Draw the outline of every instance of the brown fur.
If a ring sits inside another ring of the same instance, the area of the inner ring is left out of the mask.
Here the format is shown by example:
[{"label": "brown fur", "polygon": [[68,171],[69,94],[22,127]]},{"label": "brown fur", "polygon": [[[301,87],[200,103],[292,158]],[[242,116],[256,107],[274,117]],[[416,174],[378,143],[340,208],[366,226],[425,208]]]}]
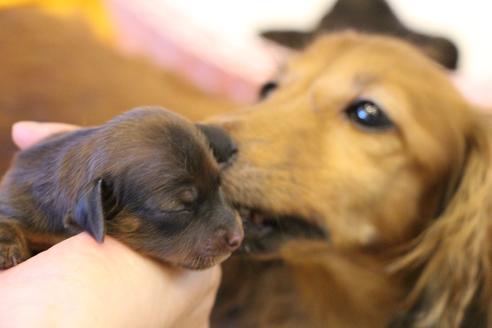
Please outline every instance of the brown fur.
[{"label": "brown fur", "polygon": [[172,113],[159,108],[139,108],[121,115],[103,125],[54,136],[19,153],[0,184],[0,269],[8,268],[28,258],[33,251],[85,230],[91,234],[98,242],[102,242],[106,233],[145,254],[165,262],[193,269],[202,269],[216,264],[228,257],[240,244],[243,233],[240,218],[225,201],[220,187],[219,168],[211,153],[204,135],[191,123]]},{"label": "brown fur", "polygon": [[[213,318],[214,325],[241,327],[386,327],[483,327],[491,325],[491,208],[492,193],[490,121],[473,108],[456,90],[443,69],[403,42],[384,37],[344,34],[322,37],[304,52],[293,58],[279,74],[277,90],[257,105],[242,112],[217,118],[213,122],[228,130],[236,142],[239,150],[236,161],[224,172],[224,188],[233,203],[253,210],[255,214],[281,222],[287,217],[295,217],[323,229],[327,238],[312,240],[286,236],[280,248],[270,250],[269,261],[257,254],[243,255],[226,265],[224,281]],[[372,100],[387,113],[396,127],[383,131],[368,131],[354,124],[346,114],[346,109],[357,97]],[[274,235],[270,222],[264,235],[256,240],[265,249],[268,237]],[[278,228],[277,235],[289,233]],[[253,271],[244,269],[253,266],[260,267]]]},{"label": "brown fur", "polygon": [[201,119],[211,114],[223,112],[233,107],[232,102],[205,94],[181,79],[143,60],[124,56],[114,49],[99,42],[90,32],[83,22],[75,19],[64,19],[52,17],[33,8],[26,7],[0,10],[0,115],[0,174],[5,171],[15,150],[10,137],[10,128],[13,123],[20,120],[58,121],[82,125],[92,125],[101,124],[120,113],[137,106],[152,105],[163,106],[176,111],[193,120]]}]

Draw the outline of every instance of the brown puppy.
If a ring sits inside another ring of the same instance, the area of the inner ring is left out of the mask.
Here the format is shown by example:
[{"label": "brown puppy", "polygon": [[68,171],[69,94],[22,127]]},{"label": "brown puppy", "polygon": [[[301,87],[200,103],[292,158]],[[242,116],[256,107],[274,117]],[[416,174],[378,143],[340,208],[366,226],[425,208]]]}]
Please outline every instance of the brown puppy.
[{"label": "brown puppy", "polygon": [[241,242],[243,234],[240,218],[225,202],[220,186],[219,170],[203,134],[189,122],[174,114],[158,108],[143,108],[128,112],[99,127],[85,129],[52,137],[40,144],[19,153],[0,185],[0,269],[8,268],[28,258],[31,252],[84,230],[90,233],[98,242],[102,242],[106,233],[127,244],[140,252],[166,262],[192,269],[203,269],[223,261]]},{"label": "brown puppy", "polygon": [[346,33],[321,38],[281,70],[278,79],[263,90],[265,99],[255,106],[240,113],[216,119],[215,123],[230,132],[238,147],[237,160],[223,173],[224,191],[249,219],[244,250],[257,256],[244,256],[228,262],[213,319],[216,326],[249,327],[432,327],[483,327],[492,325],[492,226],[491,126],[489,120],[473,109],[455,89],[443,69],[403,42],[387,38]]}]

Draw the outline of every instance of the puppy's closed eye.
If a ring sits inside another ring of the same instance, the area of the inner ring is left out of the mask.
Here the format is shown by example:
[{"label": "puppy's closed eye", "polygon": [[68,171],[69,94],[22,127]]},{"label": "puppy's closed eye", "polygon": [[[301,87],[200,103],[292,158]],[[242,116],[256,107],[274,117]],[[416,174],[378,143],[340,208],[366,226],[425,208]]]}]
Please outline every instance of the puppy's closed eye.
[{"label": "puppy's closed eye", "polygon": [[356,126],[365,130],[374,131],[382,131],[390,129],[394,127],[393,123],[382,109],[372,101],[363,99],[357,99],[351,103],[347,106],[344,112],[348,119],[356,125]]},{"label": "puppy's closed eye", "polygon": [[162,214],[169,214],[181,212],[191,211],[196,202],[198,197],[198,191],[194,188],[190,188],[181,191],[175,196],[164,201],[161,200],[161,204],[160,204],[159,208]]},{"label": "puppy's closed eye", "polygon": [[162,204],[159,208],[161,214],[169,214],[182,212],[189,211],[190,207],[189,206],[178,199],[170,199]]}]

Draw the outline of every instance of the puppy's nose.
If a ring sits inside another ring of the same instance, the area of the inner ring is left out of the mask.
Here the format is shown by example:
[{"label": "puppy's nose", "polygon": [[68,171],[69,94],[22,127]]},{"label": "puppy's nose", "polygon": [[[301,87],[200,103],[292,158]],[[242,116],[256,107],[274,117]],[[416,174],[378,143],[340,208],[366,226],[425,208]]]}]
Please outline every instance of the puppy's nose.
[{"label": "puppy's nose", "polygon": [[222,164],[230,162],[234,159],[238,151],[237,145],[234,142],[228,133],[223,129],[219,127],[211,125],[197,124],[197,126],[204,134],[208,140],[211,148],[216,159],[219,164]]},{"label": "puppy's nose", "polygon": [[237,249],[240,246],[243,239],[243,234],[238,232],[234,232],[226,234],[226,242],[230,250],[233,251]]},{"label": "puppy's nose", "polygon": [[220,229],[218,232],[219,242],[226,251],[231,252],[235,250],[240,246],[244,236],[242,229],[234,230],[228,230],[230,231]]}]

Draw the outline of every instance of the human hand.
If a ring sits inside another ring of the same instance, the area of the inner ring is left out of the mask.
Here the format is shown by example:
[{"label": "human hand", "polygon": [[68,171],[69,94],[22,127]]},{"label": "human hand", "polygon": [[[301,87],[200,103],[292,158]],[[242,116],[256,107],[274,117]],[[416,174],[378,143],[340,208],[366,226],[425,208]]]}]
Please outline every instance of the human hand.
[{"label": "human hand", "polygon": [[[5,327],[198,327],[208,327],[209,316],[220,280],[220,267],[216,267],[200,272],[168,267],[141,255],[108,236],[103,244],[98,244],[88,235],[84,233],[68,239],[16,266],[0,273],[0,326]],[[19,147],[24,148],[54,133],[72,130],[77,127],[60,124],[43,124],[31,122],[23,122],[13,126],[13,139]]]}]

